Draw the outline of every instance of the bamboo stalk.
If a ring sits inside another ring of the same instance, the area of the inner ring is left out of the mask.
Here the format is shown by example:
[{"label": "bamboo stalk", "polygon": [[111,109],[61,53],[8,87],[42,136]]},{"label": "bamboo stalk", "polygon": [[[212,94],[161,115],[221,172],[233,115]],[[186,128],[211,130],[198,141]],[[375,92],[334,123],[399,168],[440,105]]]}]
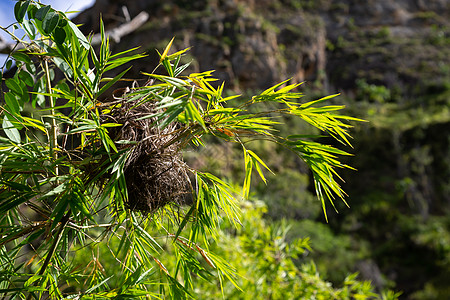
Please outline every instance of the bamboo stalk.
[{"label": "bamboo stalk", "polygon": [[[50,155],[55,161],[57,158],[57,154],[55,150],[57,146],[57,126],[56,121],[53,117],[51,120],[50,138],[49,136],[50,148]],[[51,82],[49,69],[48,62],[46,59],[44,62],[46,80],[47,90],[48,93],[51,94]],[[54,111],[55,103],[55,99],[51,96],[49,96],[49,102],[51,109],[51,115],[54,116],[55,114],[55,109]],[[55,173],[57,177],[59,174],[59,168],[57,164],[55,167]]]}]

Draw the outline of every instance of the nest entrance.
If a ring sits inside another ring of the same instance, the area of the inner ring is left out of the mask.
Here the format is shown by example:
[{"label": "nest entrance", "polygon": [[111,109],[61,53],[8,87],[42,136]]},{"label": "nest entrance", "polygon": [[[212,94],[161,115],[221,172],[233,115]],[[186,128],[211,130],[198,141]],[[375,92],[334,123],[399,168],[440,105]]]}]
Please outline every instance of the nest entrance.
[{"label": "nest entrance", "polygon": [[181,151],[180,142],[176,142],[179,132],[179,124],[173,123],[162,129],[158,126],[156,118],[151,118],[139,120],[140,117],[151,115],[157,111],[153,102],[138,103],[141,99],[131,101],[127,100],[125,94],[119,104],[112,106],[110,112],[102,115],[102,121],[123,124],[119,127],[113,127],[109,129],[109,134],[113,141],[123,140],[136,143],[120,145],[119,149],[130,148],[124,168],[124,172],[128,194],[128,199],[126,204],[129,209],[148,213],[154,212],[169,203],[183,204],[191,194],[191,187],[186,165],[183,161]]}]

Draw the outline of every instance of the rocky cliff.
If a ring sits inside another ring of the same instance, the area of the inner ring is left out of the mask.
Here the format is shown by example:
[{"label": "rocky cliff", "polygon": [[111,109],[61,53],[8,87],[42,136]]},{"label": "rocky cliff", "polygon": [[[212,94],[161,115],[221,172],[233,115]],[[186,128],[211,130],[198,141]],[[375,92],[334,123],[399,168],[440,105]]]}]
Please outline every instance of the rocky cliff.
[{"label": "rocky cliff", "polygon": [[[170,0],[166,1],[146,0],[97,0],[94,6],[78,15],[74,21],[84,24],[82,28],[86,33],[99,31],[99,14],[109,29],[114,28],[144,10],[151,15],[148,22],[113,46],[115,52],[138,46],[150,56],[134,67],[128,77],[140,78],[139,71],[149,72],[156,66],[158,57],[153,49],[162,49],[174,35],[177,50],[192,47],[185,61],[192,61],[192,71],[216,70],[215,76],[226,81],[228,87],[239,91],[263,89],[289,77],[294,82],[306,81],[306,88],[317,94],[344,92],[339,101],[348,103],[356,116],[369,119],[371,123],[359,127],[355,134],[357,158],[350,163],[360,170],[348,175],[346,188],[351,196],[351,212],[335,218],[334,230],[368,242],[371,246],[370,262],[405,292],[405,297],[411,297],[417,290],[426,289],[421,295],[432,295],[430,291],[445,289],[444,279],[448,272],[450,252],[447,247],[426,238],[435,234],[444,241],[450,241],[448,213],[450,209],[450,147],[450,0],[444,0],[338,0]],[[374,276],[360,268],[361,273],[375,282],[384,282],[379,275]],[[443,230],[441,236],[435,233],[439,230]]]},{"label": "rocky cliff", "polygon": [[[176,45],[180,48],[193,46],[191,53],[199,70],[214,68],[231,87],[237,84],[243,88],[264,88],[279,80],[292,77],[296,81],[312,81],[317,79],[331,84],[334,90],[353,89],[357,78],[363,78],[370,83],[383,84],[390,88],[397,87],[403,92],[411,93],[410,85],[429,81],[442,82],[449,72],[450,52],[448,46],[450,19],[450,2],[445,0],[422,1],[418,0],[338,1],[327,0],[309,1],[282,0],[276,1],[201,0],[197,1],[98,0],[93,7],[80,14],[75,20],[83,24],[84,32],[98,32],[100,13],[109,28],[117,26],[125,21],[127,15],[132,17],[145,10],[151,15],[151,20],[131,36],[125,37],[119,48],[138,46],[143,50],[152,52],[166,43],[172,36],[176,36]],[[152,68],[151,64],[143,69]]]}]

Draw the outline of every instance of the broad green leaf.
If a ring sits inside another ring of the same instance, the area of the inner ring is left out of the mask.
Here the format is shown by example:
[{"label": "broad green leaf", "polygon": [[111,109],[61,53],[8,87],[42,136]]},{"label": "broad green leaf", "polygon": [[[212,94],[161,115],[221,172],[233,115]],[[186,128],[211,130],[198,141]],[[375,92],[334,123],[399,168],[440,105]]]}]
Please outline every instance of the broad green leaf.
[{"label": "broad green leaf", "polygon": [[40,21],[43,21],[46,16],[51,9],[51,6],[49,5],[45,6],[44,6],[38,9],[33,17]]},{"label": "broad green leaf", "polygon": [[19,74],[19,77],[23,83],[24,83],[28,86],[32,87],[34,84],[34,80],[32,75],[26,71],[25,70],[21,70]]},{"label": "broad green leaf", "polygon": [[21,61],[27,63],[31,63],[31,60],[29,56],[23,52],[21,51],[16,51],[18,52],[14,52],[11,56],[17,61]]},{"label": "broad green leaf", "polygon": [[63,44],[65,42],[66,38],[66,32],[63,28],[59,27],[57,27],[53,32],[53,36],[56,43],[61,44]]},{"label": "broad green leaf", "polygon": [[10,140],[17,144],[20,144],[21,142],[20,132],[19,131],[13,124],[9,119],[8,114],[5,114],[3,118],[2,127],[5,133]]},{"label": "broad green leaf", "polygon": [[5,83],[8,88],[17,95],[21,96],[23,93],[23,91],[19,83],[14,78],[10,78],[6,80]]},{"label": "broad green leaf", "polygon": [[12,66],[13,61],[11,60],[7,60],[5,66],[6,70],[9,70]]},{"label": "broad green leaf", "polygon": [[28,9],[27,8],[27,13],[28,17],[30,20],[35,18],[35,15],[38,9],[37,5],[36,7],[32,2]]},{"label": "broad green leaf", "polygon": [[30,0],[26,1],[18,1],[15,6],[14,8],[14,12],[16,20],[20,23],[22,22],[27,11],[27,9],[30,3]]},{"label": "broad green leaf", "polygon": [[15,94],[12,93],[12,92],[8,92],[4,94],[5,100],[6,103],[9,108],[9,111],[13,114],[17,114],[19,113],[21,109],[19,101]]},{"label": "broad green leaf", "polygon": [[58,57],[54,57],[53,60],[54,62],[60,70],[70,78],[74,77],[73,76],[73,72],[71,67],[67,62],[62,59]]},{"label": "broad green leaf", "polygon": [[[64,14],[62,12],[62,15],[60,15],[60,19],[57,26],[60,28],[64,28],[68,23]],[[61,13],[60,11],[59,13]]]},{"label": "broad green leaf", "polygon": [[49,35],[56,28],[59,21],[59,15],[58,13],[54,11],[49,11],[42,22],[42,27],[44,32]]}]

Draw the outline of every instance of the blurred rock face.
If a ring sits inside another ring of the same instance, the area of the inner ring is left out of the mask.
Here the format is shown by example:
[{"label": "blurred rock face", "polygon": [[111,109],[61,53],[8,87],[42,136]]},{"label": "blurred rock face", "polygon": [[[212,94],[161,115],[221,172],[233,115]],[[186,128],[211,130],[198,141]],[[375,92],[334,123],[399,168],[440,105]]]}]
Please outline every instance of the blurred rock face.
[{"label": "blurred rock face", "polygon": [[349,230],[351,235],[366,241],[378,256],[357,266],[362,275],[380,287],[384,285],[380,272],[397,282],[399,289],[404,290],[406,295],[420,289],[433,278],[448,278],[448,269],[436,264],[433,251],[416,242],[408,226],[400,227],[402,218],[416,224],[415,214],[426,220],[431,216],[447,215],[450,204],[449,187],[450,170],[448,129],[450,120],[448,113],[450,89],[450,0],[314,0],[170,0],[166,1],[146,0],[98,0],[93,7],[78,15],[74,22],[83,24],[84,33],[99,32],[99,14],[104,19],[107,29],[113,29],[144,10],[150,14],[149,22],[113,46],[114,53],[139,46],[141,52],[149,52],[149,57],[136,63],[127,76],[133,78],[141,78],[141,71],[151,72],[158,63],[157,49],[162,50],[172,37],[176,37],[173,47],[174,51],[192,47],[185,59],[192,62],[190,71],[216,70],[215,76],[226,82],[227,87],[237,90],[261,90],[288,78],[295,82],[306,81],[306,85],[326,93],[344,92],[355,104],[357,117],[369,115],[371,122],[361,126],[355,137],[356,157],[350,162],[359,170],[344,177],[348,183],[345,188],[352,197],[350,213],[343,215],[338,224],[345,224],[361,218],[373,225]]},{"label": "blurred rock face", "polygon": [[175,44],[177,48],[193,47],[189,54],[194,58],[193,70],[215,69],[219,78],[225,80],[230,87],[261,89],[286,78],[292,78],[297,82],[307,80],[331,86],[332,90],[341,89],[351,89],[358,77],[391,87],[396,86],[406,90],[408,85],[417,83],[419,79],[418,70],[423,68],[432,76],[439,77],[440,65],[449,64],[450,56],[442,52],[441,37],[449,34],[443,28],[450,24],[449,2],[445,0],[425,1],[418,0],[338,1],[327,0],[309,1],[282,0],[276,1],[203,0],[198,1],[176,0],[166,1],[144,0],[127,1],[123,0],[98,0],[93,7],[78,15],[75,21],[84,24],[83,29],[86,33],[99,31],[99,16],[101,15],[108,29],[114,28],[143,11],[150,13],[150,20],[141,29],[126,37],[120,45],[116,45],[116,51],[137,46],[153,55],[144,65],[135,68],[136,76],[140,70],[149,70],[156,64],[154,48],[161,49],[171,37],[176,36]]}]

